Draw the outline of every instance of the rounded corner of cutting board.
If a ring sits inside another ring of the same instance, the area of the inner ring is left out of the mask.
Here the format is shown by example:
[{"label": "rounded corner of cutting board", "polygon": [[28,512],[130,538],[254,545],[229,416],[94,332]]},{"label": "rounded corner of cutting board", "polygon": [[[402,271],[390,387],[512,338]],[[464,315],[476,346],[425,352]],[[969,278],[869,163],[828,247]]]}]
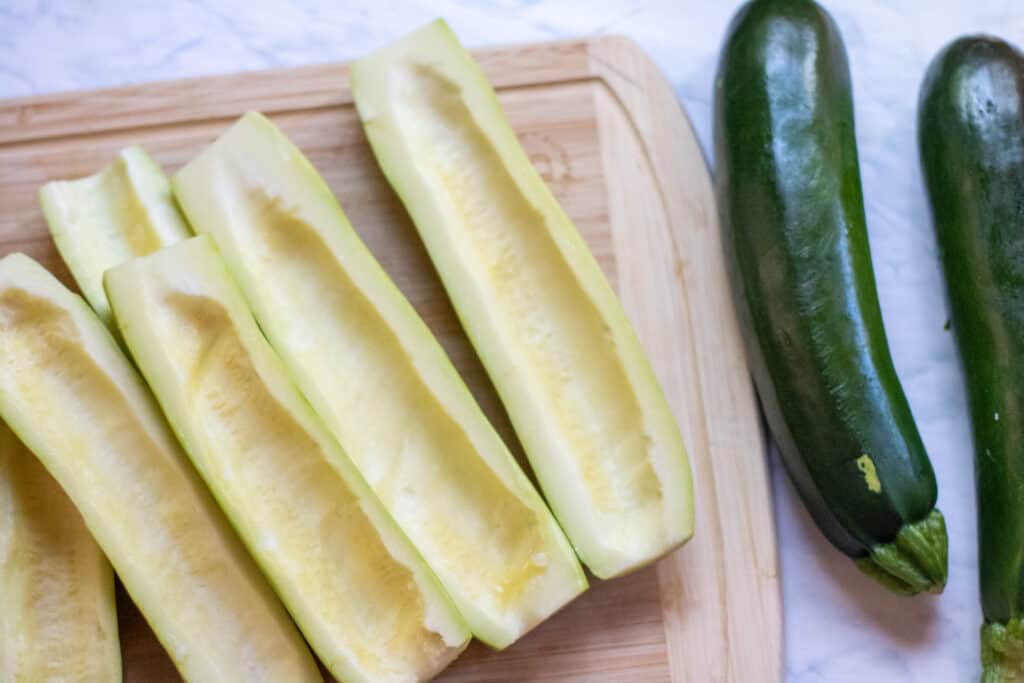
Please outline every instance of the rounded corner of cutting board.
[{"label": "rounded corner of cutting board", "polygon": [[[693,469],[696,504],[696,534],[688,544],[653,567],[613,581],[601,583],[503,654],[476,645],[440,679],[449,683],[480,680],[574,682],[611,680],[692,682],[757,680],[772,683],[782,680],[781,603],[764,435],[728,291],[710,176],[701,148],[670,84],[636,42],[613,36],[475,51],[529,153],[584,234],[620,294],[683,429]],[[102,167],[116,149],[132,143],[144,143],[160,162],[175,168],[247,109],[261,110],[274,117],[324,174],[364,239],[438,334],[461,335],[434,275],[410,226],[377,172],[353,109],[344,66],[334,65],[212,77],[0,102],[0,198],[9,209],[0,219],[0,252],[26,250],[47,264],[61,267],[35,200],[37,186],[52,176],[73,177]],[[158,646],[138,618],[124,621],[125,680],[172,681]],[[468,346],[463,338],[453,356],[471,385],[482,382],[472,360],[459,359]]]}]

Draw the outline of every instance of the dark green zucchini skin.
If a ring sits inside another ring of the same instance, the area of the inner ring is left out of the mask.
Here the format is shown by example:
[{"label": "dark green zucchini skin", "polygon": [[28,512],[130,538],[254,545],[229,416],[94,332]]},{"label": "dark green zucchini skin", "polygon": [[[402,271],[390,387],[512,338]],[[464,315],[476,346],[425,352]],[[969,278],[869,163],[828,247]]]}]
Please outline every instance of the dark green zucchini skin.
[{"label": "dark green zucchini skin", "polygon": [[[940,52],[928,70],[921,92],[918,127],[920,154],[944,270],[953,321],[967,387],[975,447],[980,583],[983,614],[990,628],[983,630],[983,639],[1015,638],[1017,650],[1024,650],[1020,621],[1024,606],[1024,402],[1024,56],[1002,40],[985,37],[960,38]],[[986,649],[988,657],[998,655],[1000,644],[992,641]]]},{"label": "dark green zucchini skin", "polygon": [[715,136],[717,197],[736,303],[748,346],[748,358],[765,414],[790,475],[810,513],[827,538],[869,574],[898,592],[941,591],[946,579],[946,537],[944,523],[935,506],[937,489],[933,471],[892,363],[883,326],[869,250],[855,137],[850,77],[845,50],[838,28],[825,10],[812,0],[755,0],[742,7],[730,26],[723,48],[715,88]]}]

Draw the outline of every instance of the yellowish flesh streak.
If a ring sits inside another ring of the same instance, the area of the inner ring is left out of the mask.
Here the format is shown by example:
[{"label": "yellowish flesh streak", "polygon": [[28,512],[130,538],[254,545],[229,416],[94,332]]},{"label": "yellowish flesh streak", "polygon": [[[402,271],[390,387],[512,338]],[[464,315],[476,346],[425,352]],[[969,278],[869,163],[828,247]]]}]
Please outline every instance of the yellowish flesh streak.
[{"label": "yellowish flesh streak", "polygon": [[[545,215],[525,196],[463,101],[460,89],[440,73],[426,66],[405,66],[394,75],[403,98],[394,110],[416,151],[413,161],[432,187],[448,218],[442,226],[460,255],[460,268],[492,308],[488,324],[494,327],[503,349],[525,377],[495,379],[500,392],[504,381],[529,382],[536,402],[531,414],[546,423],[555,440],[526,446],[545,450],[532,456],[572,462],[573,476],[581,479],[599,520],[595,525],[613,535],[637,528],[661,527],[661,487],[651,462],[643,415],[602,316],[561,255],[545,224]],[[527,419],[514,405],[509,409],[514,421]],[[559,482],[543,482],[557,488]]]},{"label": "yellowish flesh streak", "polygon": [[70,313],[50,300],[23,289],[9,287],[0,292],[0,388],[20,401],[19,413],[37,417],[36,426],[51,451],[60,454],[62,471],[74,477],[93,517],[102,523],[109,554],[146,616],[155,622],[159,637],[183,673],[198,680],[229,680],[233,671],[253,681],[311,680],[311,663],[290,639],[292,626],[281,623],[281,612],[271,609],[253,571],[240,565],[239,552],[207,516],[211,503],[201,498],[182,468],[134,416],[135,408],[106,371],[95,363]]},{"label": "yellowish flesh streak", "polygon": [[66,681],[114,682],[121,680],[120,655],[113,597],[113,579],[110,566],[93,540],[76,508],[34,455],[19,442],[6,426],[0,424],[0,593],[3,597],[3,608],[0,612],[0,674],[5,683],[55,683]]},{"label": "yellowish flesh streak", "polygon": [[147,209],[124,175],[123,163],[96,178],[95,182],[82,185],[78,199],[84,200],[88,197],[99,204],[96,208],[98,213],[103,216],[117,215],[120,220],[116,225],[119,231],[117,235],[130,249],[133,254],[148,254],[160,248],[162,241],[151,224],[147,213]]},{"label": "yellowish flesh streak", "polygon": [[344,649],[363,671],[377,672],[381,680],[402,680],[403,672],[432,670],[448,651],[442,636],[424,627],[426,612],[413,573],[390,553],[360,502],[328,460],[332,457],[266,386],[226,309],[217,300],[170,290],[154,308],[155,334],[175,341],[166,347],[183,379],[182,394],[202,445],[204,468],[246,535],[264,554],[262,561],[301,625],[308,619],[318,620],[329,640],[319,640],[307,632],[321,656]]},{"label": "yellowish flesh streak", "polygon": [[289,283],[274,292],[298,303],[305,325],[317,330],[313,338],[333,340],[330,348],[312,348],[298,360],[310,376],[322,371],[347,387],[324,393],[330,405],[330,417],[342,435],[345,446],[387,508],[431,561],[438,574],[449,579],[472,600],[503,610],[521,600],[532,579],[544,573],[544,552],[548,542],[542,519],[500,480],[476,451],[468,436],[423,381],[422,376],[386,321],[338,263],[316,230],[257,191],[250,199],[263,217],[258,221],[267,247],[263,266],[273,281]]}]

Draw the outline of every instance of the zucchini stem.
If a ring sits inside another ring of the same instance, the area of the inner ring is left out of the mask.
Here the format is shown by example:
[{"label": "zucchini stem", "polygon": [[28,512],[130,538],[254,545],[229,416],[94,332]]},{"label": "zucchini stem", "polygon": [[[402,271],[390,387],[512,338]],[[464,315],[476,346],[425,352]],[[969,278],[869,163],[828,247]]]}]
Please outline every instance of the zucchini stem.
[{"label": "zucchini stem", "polygon": [[1013,683],[1024,679],[1024,623],[1018,618],[1013,618],[1007,623],[984,623],[981,628],[982,683]]},{"label": "zucchini stem", "polygon": [[947,576],[947,549],[948,543],[944,518],[938,509],[934,509],[927,517],[915,523],[903,527],[893,542],[874,546],[867,557],[857,559],[856,564],[863,572],[894,592],[906,595],[914,595],[922,592],[941,593],[945,585]]}]

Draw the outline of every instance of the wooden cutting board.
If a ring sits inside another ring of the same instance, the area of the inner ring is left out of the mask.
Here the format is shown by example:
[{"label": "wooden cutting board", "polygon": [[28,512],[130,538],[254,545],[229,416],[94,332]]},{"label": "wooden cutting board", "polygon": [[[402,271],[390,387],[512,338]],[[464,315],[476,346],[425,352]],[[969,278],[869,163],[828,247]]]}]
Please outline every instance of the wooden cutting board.
[{"label": "wooden cutting board", "polygon": [[[764,438],[730,299],[709,172],[695,136],[668,83],[636,45],[617,37],[479,51],[477,55],[531,158],[577,224],[616,289],[645,346],[681,426],[694,469],[697,535],[686,547],[652,567],[620,579],[594,583],[587,593],[505,652],[495,653],[476,643],[439,679],[448,682],[773,682],[781,680],[781,625],[779,580]],[[170,171],[176,170],[243,112],[258,109],[271,117],[311,159],[337,194],[356,229],[440,339],[502,435],[521,454],[505,413],[462,331],[414,229],[375,165],[353,106],[345,65],[326,65],[0,102],[0,255],[20,249],[72,283],[50,239],[36,199],[37,188],[48,179],[83,176],[99,170],[123,146],[140,142]],[[126,681],[156,683],[180,680],[154,637],[123,592],[119,598]]]}]

